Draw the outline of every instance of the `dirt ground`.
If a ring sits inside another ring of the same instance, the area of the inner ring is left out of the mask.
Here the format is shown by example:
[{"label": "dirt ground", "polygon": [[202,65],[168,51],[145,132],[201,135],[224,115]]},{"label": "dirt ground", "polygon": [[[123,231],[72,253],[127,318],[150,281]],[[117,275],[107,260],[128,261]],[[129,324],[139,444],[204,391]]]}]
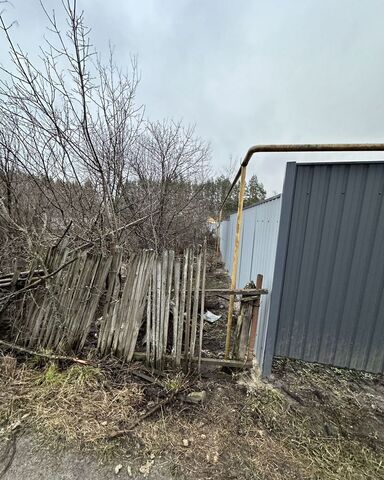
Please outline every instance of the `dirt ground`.
[{"label": "dirt ground", "polygon": [[[16,355],[11,349],[0,353],[0,480],[40,479],[45,480],[159,479],[204,480],[216,479],[263,480],[309,480],[384,479],[384,377],[291,360],[275,359],[272,377],[266,381],[260,379],[256,368],[247,372],[217,368],[206,370],[199,376],[191,372],[148,372],[141,363],[125,365],[113,358],[99,360],[93,357],[93,364],[86,366],[28,355]],[[224,353],[227,298],[207,298],[206,307],[223,318],[216,323],[204,325],[204,356],[221,357]],[[207,288],[228,287],[228,277],[221,262],[213,261],[208,264]]]},{"label": "dirt ground", "polygon": [[[0,479],[106,479],[110,478],[135,479],[348,479],[384,479],[384,381],[382,377],[288,360],[275,360],[273,379],[268,382],[261,381],[253,371],[248,373],[213,371],[205,372],[201,378],[180,373],[153,378],[138,365],[127,367],[111,364],[96,368],[62,365],[19,359],[11,378],[2,374],[0,398]],[[188,393],[203,391],[207,394],[203,403],[190,403]],[[121,437],[114,438],[115,431],[127,430]],[[160,402],[163,406],[145,417]]]}]

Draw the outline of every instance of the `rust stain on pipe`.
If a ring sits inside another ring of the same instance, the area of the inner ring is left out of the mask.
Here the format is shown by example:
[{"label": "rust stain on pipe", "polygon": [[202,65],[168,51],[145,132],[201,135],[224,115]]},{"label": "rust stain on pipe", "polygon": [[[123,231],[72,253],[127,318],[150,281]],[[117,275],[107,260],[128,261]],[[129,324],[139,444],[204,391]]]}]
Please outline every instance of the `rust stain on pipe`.
[{"label": "rust stain on pipe", "polygon": [[248,150],[225,198],[220,208],[220,213],[222,210],[224,205],[230,194],[240,177],[241,173],[241,167],[245,166],[246,167],[254,154],[259,153],[274,153],[305,152],[334,152],[371,151],[384,151],[384,143],[369,143],[363,144],[357,143],[359,144],[291,144],[269,145],[257,145],[251,146]]}]

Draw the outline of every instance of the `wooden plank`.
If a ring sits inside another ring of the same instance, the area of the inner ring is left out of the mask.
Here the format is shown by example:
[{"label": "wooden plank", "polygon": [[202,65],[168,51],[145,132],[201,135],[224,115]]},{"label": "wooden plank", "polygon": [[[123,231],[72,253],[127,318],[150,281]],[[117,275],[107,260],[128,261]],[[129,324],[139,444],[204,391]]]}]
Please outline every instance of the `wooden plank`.
[{"label": "wooden plank", "polygon": [[[47,326],[48,318],[50,328],[54,328],[58,325],[55,321],[55,316],[50,313],[54,305],[52,298],[54,301],[55,285],[55,278],[51,278],[46,285],[44,293],[42,297],[40,305],[36,304],[34,307],[34,314],[32,317],[33,328],[30,334],[30,338],[28,343],[29,347],[39,346],[45,348],[46,346],[43,342]],[[51,248],[47,254],[47,261],[49,269],[56,270],[57,267],[65,263],[62,259],[65,255],[65,252],[52,248]],[[48,295],[50,289],[53,294],[52,297]]]},{"label": "wooden plank", "polygon": [[92,324],[95,318],[96,311],[99,305],[101,296],[106,282],[107,277],[111,267],[112,260],[112,256],[105,258],[102,257],[99,263],[98,268],[92,283],[91,290],[89,293],[89,297],[87,301],[87,306],[82,319],[82,332],[78,343],[76,338],[75,342],[78,344],[77,350],[81,350],[84,346],[86,339],[89,334]]},{"label": "wooden plank", "polygon": [[246,358],[249,341],[250,333],[251,322],[252,310],[252,306],[248,303],[242,303],[241,310],[242,323],[238,343],[237,350],[234,354],[234,358],[238,358],[238,359],[242,360]]},{"label": "wooden plank", "polygon": [[[219,367],[226,366],[236,368],[251,368],[253,364],[242,361],[222,358],[201,358],[201,364],[214,367],[215,366]],[[146,356],[146,352],[134,352],[133,359],[141,361],[145,361]],[[164,360],[167,362],[172,362],[172,355],[165,355]],[[193,357],[191,361],[192,364],[198,364],[198,357]]]},{"label": "wooden plank", "polygon": [[134,292],[131,297],[127,316],[129,316],[129,322],[126,323],[127,327],[125,334],[124,347],[124,351],[123,355],[125,360],[130,361],[135,347],[139,330],[142,320],[143,312],[140,313],[140,307],[147,293],[145,286],[146,271],[149,264],[149,252],[143,252],[139,257],[139,266],[138,273],[135,280]]},{"label": "wooden plank", "polygon": [[139,331],[142,324],[144,312],[146,298],[148,293],[150,277],[151,277],[152,267],[155,257],[154,252],[145,252],[143,260],[143,270],[138,294],[136,298],[134,307],[133,312],[133,320],[134,324],[132,333],[131,338],[130,346],[128,352],[127,360],[131,362],[137,341]]},{"label": "wooden plank", "polygon": [[199,340],[197,356],[198,358],[198,370],[200,373],[201,367],[202,349],[203,339],[204,323],[205,291],[206,275],[207,255],[206,248],[207,246],[205,238],[203,248],[203,254],[202,277],[201,295],[200,316]]},{"label": "wooden plank", "polygon": [[198,315],[199,303],[200,281],[201,277],[202,251],[200,247],[197,255],[195,283],[193,301],[192,323],[191,326],[191,335],[189,353],[189,359],[193,358],[195,355],[197,328]]},{"label": "wooden plank", "polygon": [[[68,292],[69,300],[66,306],[67,310],[65,313],[68,318],[67,326],[65,326],[68,337],[74,337],[77,329],[78,316],[82,305],[83,295],[83,291],[82,286],[87,284],[87,279],[94,266],[94,260],[87,254],[83,254],[78,258],[80,259],[74,263],[77,263],[77,269],[74,276],[73,282],[69,283],[66,291]],[[63,338],[62,337],[64,326],[62,323],[57,330],[54,342],[52,345],[56,349],[62,342]]]},{"label": "wooden plank", "polygon": [[184,333],[185,323],[185,311],[186,295],[188,276],[188,265],[189,251],[187,248],[184,252],[183,263],[183,269],[182,282],[180,296],[180,305],[178,319],[179,317],[178,328],[178,335],[176,347],[176,365],[180,366],[181,362],[182,346],[182,342]]},{"label": "wooden plank", "polygon": [[156,333],[157,323],[156,319],[157,311],[157,259],[156,257],[152,270],[152,329],[151,344],[150,363],[153,367],[155,363],[155,351]]},{"label": "wooden plank", "polygon": [[60,343],[60,335],[62,335],[64,318],[69,325],[71,317],[71,311],[68,307],[70,304],[70,300],[74,293],[73,285],[74,279],[78,277],[79,272],[82,268],[85,257],[81,257],[74,261],[69,268],[59,272],[60,275],[54,280],[59,284],[59,288],[55,295],[55,308],[50,317],[50,323],[52,327],[48,333],[47,331],[47,340],[45,343],[46,348],[50,349],[52,348],[56,348],[56,345]]},{"label": "wooden plank", "polygon": [[191,310],[192,298],[193,284],[194,262],[194,253],[192,249],[189,249],[188,262],[188,270],[189,270],[187,287],[186,300],[186,315],[185,328],[184,351],[184,358],[187,363],[189,357],[190,339]]},{"label": "wooden plank", "polygon": [[170,250],[168,253],[168,264],[166,274],[166,284],[164,318],[164,336],[163,351],[163,355],[165,355],[167,350],[168,338],[169,321],[170,309],[170,305],[172,285],[173,272],[174,260],[174,255],[175,257],[174,251]]},{"label": "wooden plank", "polygon": [[[252,362],[254,357],[258,322],[259,311],[260,301],[260,297],[253,303],[252,310],[252,320],[249,341],[249,345],[247,359],[248,361]],[[263,279],[263,275],[259,274],[258,273],[256,283],[256,287],[260,289],[262,288]]]},{"label": "wooden plank", "polygon": [[205,289],[205,294],[208,295],[224,294],[231,295],[254,296],[257,295],[269,294],[267,289],[231,289],[233,288],[227,289],[214,288],[212,289]]},{"label": "wooden plank", "polygon": [[180,292],[180,275],[181,269],[180,260],[176,259],[174,263],[174,291],[173,314],[173,340],[171,353],[176,365],[177,350],[178,334],[180,328],[182,328],[182,322],[179,326],[179,314]]},{"label": "wooden plank", "polygon": [[[28,278],[30,279],[35,277],[36,276],[41,277],[39,276],[44,276],[45,274],[44,270],[40,269],[36,270],[31,269],[33,270],[21,271],[19,274],[19,280],[25,280]],[[0,284],[4,281],[8,281],[14,276],[14,272],[6,274],[0,276]]]},{"label": "wooden plank", "polygon": [[137,275],[138,261],[138,257],[134,254],[129,259],[126,267],[127,273],[116,315],[116,327],[112,345],[112,353],[115,353],[121,356],[123,352],[123,342],[125,331],[127,327],[126,322],[128,321],[126,315],[129,305],[129,298],[132,293],[135,277]]},{"label": "wooden plank", "polygon": [[[101,254],[96,255],[87,254],[83,270],[80,275],[79,280],[76,285],[76,289],[71,314],[70,316],[64,314],[63,318],[61,332],[62,332],[61,337],[57,343],[63,349],[72,348],[77,349],[83,332],[84,327],[83,323],[88,305],[90,301],[93,283],[101,261]],[[64,320],[69,319],[69,322]]]},{"label": "wooden plank", "polygon": [[128,360],[129,353],[134,336],[136,318],[135,317],[135,313],[138,301],[141,294],[141,289],[142,279],[145,267],[146,261],[145,253],[138,255],[138,262],[135,276],[131,291],[128,297],[127,309],[121,312],[124,317],[124,329],[122,339],[122,344],[121,355],[124,360]]},{"label": "wooden plank", "polygon": [[156,332],[156,336],[154,344],[155,355],[154,356],[154,365],[157,366],[161,357],[159,351],[159,341],[161,328],[161,276],[162,268],[161,270],[162,262],[158,257],[156,265],[156,314],[155,318]]},{"label": "wooden plank", "polygon": [[243,321],[244,313],[242,309],[241,312],[237,319],[236,327],[234,335],[232,352],[232,356],[231,358],[235,359],[239,358],[239,351],[240,339],[241,333],[243,329]]},{"label": "wooden plank", "polygon": [[146,364],[150,366],[151,356],[152,331],[151,313],[152,311],[151,299],[152,297],[152,274],[151,276],[148,291],[147,297],[146,320]]},{"label": "wooden plank", "polygon": [[107,349],[110,349],[115,328],[116,320],[116,313],[117,313],[121,287],[120,278],[120,273],[122,258],[122,251],[121,247],[115,247],[112,255],[112,259],[110,271],[108,274],[108,286],[102,317],[102,322],[100,327],[98,343],[98,348],[104,356],[106,353]]}]

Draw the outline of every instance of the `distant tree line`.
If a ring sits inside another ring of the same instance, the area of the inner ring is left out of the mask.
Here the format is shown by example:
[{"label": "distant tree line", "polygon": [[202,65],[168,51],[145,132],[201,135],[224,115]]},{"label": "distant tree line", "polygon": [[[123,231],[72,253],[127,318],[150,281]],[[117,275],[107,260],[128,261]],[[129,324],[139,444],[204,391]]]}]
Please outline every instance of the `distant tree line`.
[{"label": "distant tree line", "polygon": [[[222,175],[206,182],[205,193],[207,199],[207,203],[210,207],[210,211],[213,216],[217,217],[220,209],[227,193],[229,190],[233,179],[227,176]],[[257,175],[254,175],[247,181],[246,186],[244,200],[244,206],[248,206],[256,203],[266,198],[266,191],[262,183],[258,181]],[[226,201],[223,208],[223,218],[236,211],[238,206],[239,186],[238,182],[234,187],[230,195]]]}]

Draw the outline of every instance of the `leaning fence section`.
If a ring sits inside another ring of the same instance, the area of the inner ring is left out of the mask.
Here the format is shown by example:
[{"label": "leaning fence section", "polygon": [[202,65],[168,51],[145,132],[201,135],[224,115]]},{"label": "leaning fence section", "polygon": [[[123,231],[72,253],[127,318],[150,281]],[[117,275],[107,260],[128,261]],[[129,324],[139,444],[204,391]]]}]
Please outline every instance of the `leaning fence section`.
[{"label": "leaning fence section", "polygon": [[[143,251],[126,257],[120,247],[115,247],[109,255],[96,254],[91,252],[71,251],[63,245],[51,248],[39,268],[26,272],[16,272],[0,277],[0,334],[27,350],[49,350],[57,354],[71,354],[83,355],[95,350],[101,357],[112,355],[126,362],[141,358],[152,368],[162,370],[166,366],[200,369],[202,362],[219,364],[225,362],[238,366],[252,363],[258,320],[260,295],[268,293],[262,287],[261,279],[256,288],[231,290],[227,289],[206,289],[207,248],[206,243],[197,247],[190,247],[180,254],[170,250],[157,254],[153,251]],[[217,351],[215,357],[203,358],[204,320],[205,295],[235,295],[240,306],[236,329],[232,333],[232,345],[231,358],[223,359]]]},{"label": "leaning fence section", "polygon": [[45,348],[63,351],[78,351],[82,349],[90,331],[110,267],[111,257],[106,258],[100,255],[81,254],[68,260],[68,250],[51,248],[48,253],[45,264],[48,271],[57,273],[40,284],[37,289],[31,289],[19,300],[22,311],[20,319],[14,326],[15,334],[28,348]]},{"label": "leaning fence section", "polygon": [[126,260],[120,247],[116,247],[110,255],[86,253],[71,253],[66,247],[54,247],[49,250],[44,261],[44,268],[28,273],[22,272],[0,278],[0,290],[6,292],[0,310],[0,324],[4,323],[6,306],[11,299],[15,299],[14,309],[17,314],[11,325],[11,335],[14,341],[29,349],[48,349],[61,353],[80,353],[87,344],[95,347],[101,356],[114,355],[128,362],[138,355],[144,355],[148,365],[162,370],[166,362],[176,366],[189,365],[193,362],[200,365],[202,352],[205,285],[207,255],[205,245],[194,248],[187,248],[182,255],[175,255],[175,251],[164,251],[161,255],[149,250],[132,255]]}]

